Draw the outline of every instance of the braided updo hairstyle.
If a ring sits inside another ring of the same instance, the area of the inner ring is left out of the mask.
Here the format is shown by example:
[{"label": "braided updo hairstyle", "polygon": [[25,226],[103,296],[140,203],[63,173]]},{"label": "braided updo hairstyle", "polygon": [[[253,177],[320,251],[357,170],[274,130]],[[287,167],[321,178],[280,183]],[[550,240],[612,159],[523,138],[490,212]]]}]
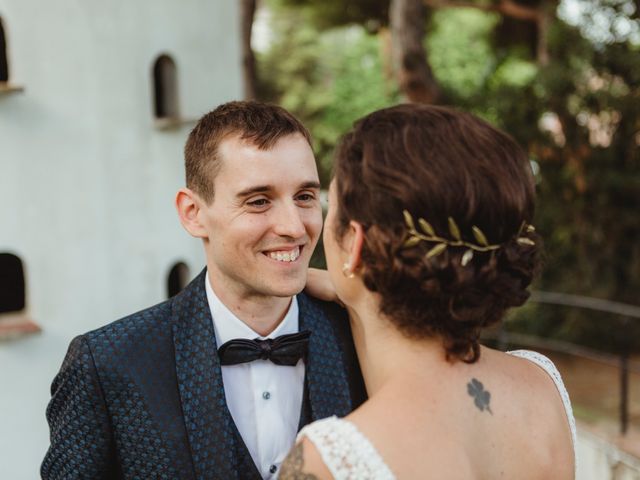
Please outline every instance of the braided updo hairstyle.
[{"label": "braided updo hairstyle", "polygon": [[[530,225],[534,211],[535,188],[528,157],[511,137],[472,115],[448,108],[415,104],[395,106],[375,112],[359,120],[351,131],[344,136],[336,154],[334,176],[337,197],[335,231],[336,239],[344,235],[351,219],[363,224],[365,237],[361,255],[361,273],[365,287],[379,295],[381,313],[409,338],[439,337],[443,340],[448,360],[478,361],[480,353],[478,341],[481,329],[500,321],[508,307],[523,305],[529,295],[527,289],[537,269],[540,240],[535,232],[522,229],[523,222]],[[449,246],[438,255],[427,259],[426,254],[436,244],[424,241],[412,246],[404,246],[408,234],[402,210],[407,210],[414,219],[423,218],[429,222],[439,236],[449,238],[448,217],[455,219],[463,240],[478,243],[472,234],[473,225],[482,230],[489,243],[501,246],[492,252],[479,252],[463,267],[464,247]]]}]

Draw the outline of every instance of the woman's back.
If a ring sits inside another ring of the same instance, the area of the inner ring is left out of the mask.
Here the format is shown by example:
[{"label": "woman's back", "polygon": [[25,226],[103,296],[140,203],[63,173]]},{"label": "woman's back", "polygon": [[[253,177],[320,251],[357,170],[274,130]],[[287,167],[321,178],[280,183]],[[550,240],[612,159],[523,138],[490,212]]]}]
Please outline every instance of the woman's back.
[{"label": "woman's back", "polygon": [[[310,440],[334,478],[412,479],[417,478],[478,479],[512,478],[525,479],[571,479],[574,475],[574,456],[570,422],[560,392],[550,375],[557,374],[551,363],[543,357],[532,353],[509,355],[483,348],[480,362],[472,365],[458,363],[448,369],[442,369],[431,381],[413,376],[414,382],[405,382],[403,372],[345,420],[331,419],[321,425],[308,427],[302,434]],[[542,368],[528,359],[519,358],[515,355],[527,355],[544,364]]]}]

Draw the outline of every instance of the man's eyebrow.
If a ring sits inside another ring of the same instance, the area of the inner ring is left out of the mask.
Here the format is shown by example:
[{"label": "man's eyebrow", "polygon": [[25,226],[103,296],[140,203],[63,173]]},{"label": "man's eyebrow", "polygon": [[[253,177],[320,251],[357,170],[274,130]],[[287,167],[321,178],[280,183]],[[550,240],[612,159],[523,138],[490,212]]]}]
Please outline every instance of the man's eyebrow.
[{"label": "man's eyebrow", "polygon": [[256,186],[250,187],[241,191],[236,194],[236,197],[245,197],[253,194],[260,193],[264,193],[273,190],[273,186],[269,185],[260,185]]},{"label": "man's eyebrow", "polygon": [[309,182],[305,182],[301,184],[299,188],[302,189],[319,189],[321,188],[321,184],[319,182],[315,181],[311,181]]},{"label": "man's eyebrow", "polygon": [[[249,196],[254,194],[261,193],[265,193],[274,190],[274,187],[271,185],[258,185],[256,186],[250,187],[241,191],[236,194],[236,197],[241,198]],[[309,181],[308,182],[304,182],[298,187],[300,190],[305,189],[320,189],[321,185],[318,181]]]}]

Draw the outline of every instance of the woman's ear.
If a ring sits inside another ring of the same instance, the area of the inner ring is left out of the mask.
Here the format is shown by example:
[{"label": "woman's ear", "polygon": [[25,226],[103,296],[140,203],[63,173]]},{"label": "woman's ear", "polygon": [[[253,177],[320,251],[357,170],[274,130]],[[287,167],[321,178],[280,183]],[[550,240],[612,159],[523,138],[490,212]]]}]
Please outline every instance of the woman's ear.
[{"label": "woman's ear", "polygon": [[351,273],[355,272],[359,266],[361,259],[361,253],[364,240],[364,228],[359,222],[352,220],[349,224],[349,229],[347,241],[347,251],[349,255],[349,258],[347,270]]},{"label": "woman's ear", "polygon": [[189,234],[197,238],[206,238],[207,235],[206,230],[200,221],[199,215],[200,209],[200,204],[201,200],[195,192],[187,188],[182,188],[176,193],[175,204],[176,208],[181,224]]}]

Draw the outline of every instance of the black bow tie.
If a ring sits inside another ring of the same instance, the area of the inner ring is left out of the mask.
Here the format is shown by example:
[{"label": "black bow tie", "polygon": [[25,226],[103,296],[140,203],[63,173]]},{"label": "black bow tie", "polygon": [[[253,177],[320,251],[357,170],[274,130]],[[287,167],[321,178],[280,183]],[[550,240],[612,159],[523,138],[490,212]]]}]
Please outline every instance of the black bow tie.
[{"label": "black bow tie", "polygon": [[299,333],[284,335],[280,336],[274,339],[269,339],[261,340],[235,339],[224,343],[218,350],[220,361],[222,366],[240,364],[254,361],[260,359],[265,360],[269,360],[277,365],[295,366],[299,359],[306,357],[308,347],[308,343],[311,331],[304,331]]}]

